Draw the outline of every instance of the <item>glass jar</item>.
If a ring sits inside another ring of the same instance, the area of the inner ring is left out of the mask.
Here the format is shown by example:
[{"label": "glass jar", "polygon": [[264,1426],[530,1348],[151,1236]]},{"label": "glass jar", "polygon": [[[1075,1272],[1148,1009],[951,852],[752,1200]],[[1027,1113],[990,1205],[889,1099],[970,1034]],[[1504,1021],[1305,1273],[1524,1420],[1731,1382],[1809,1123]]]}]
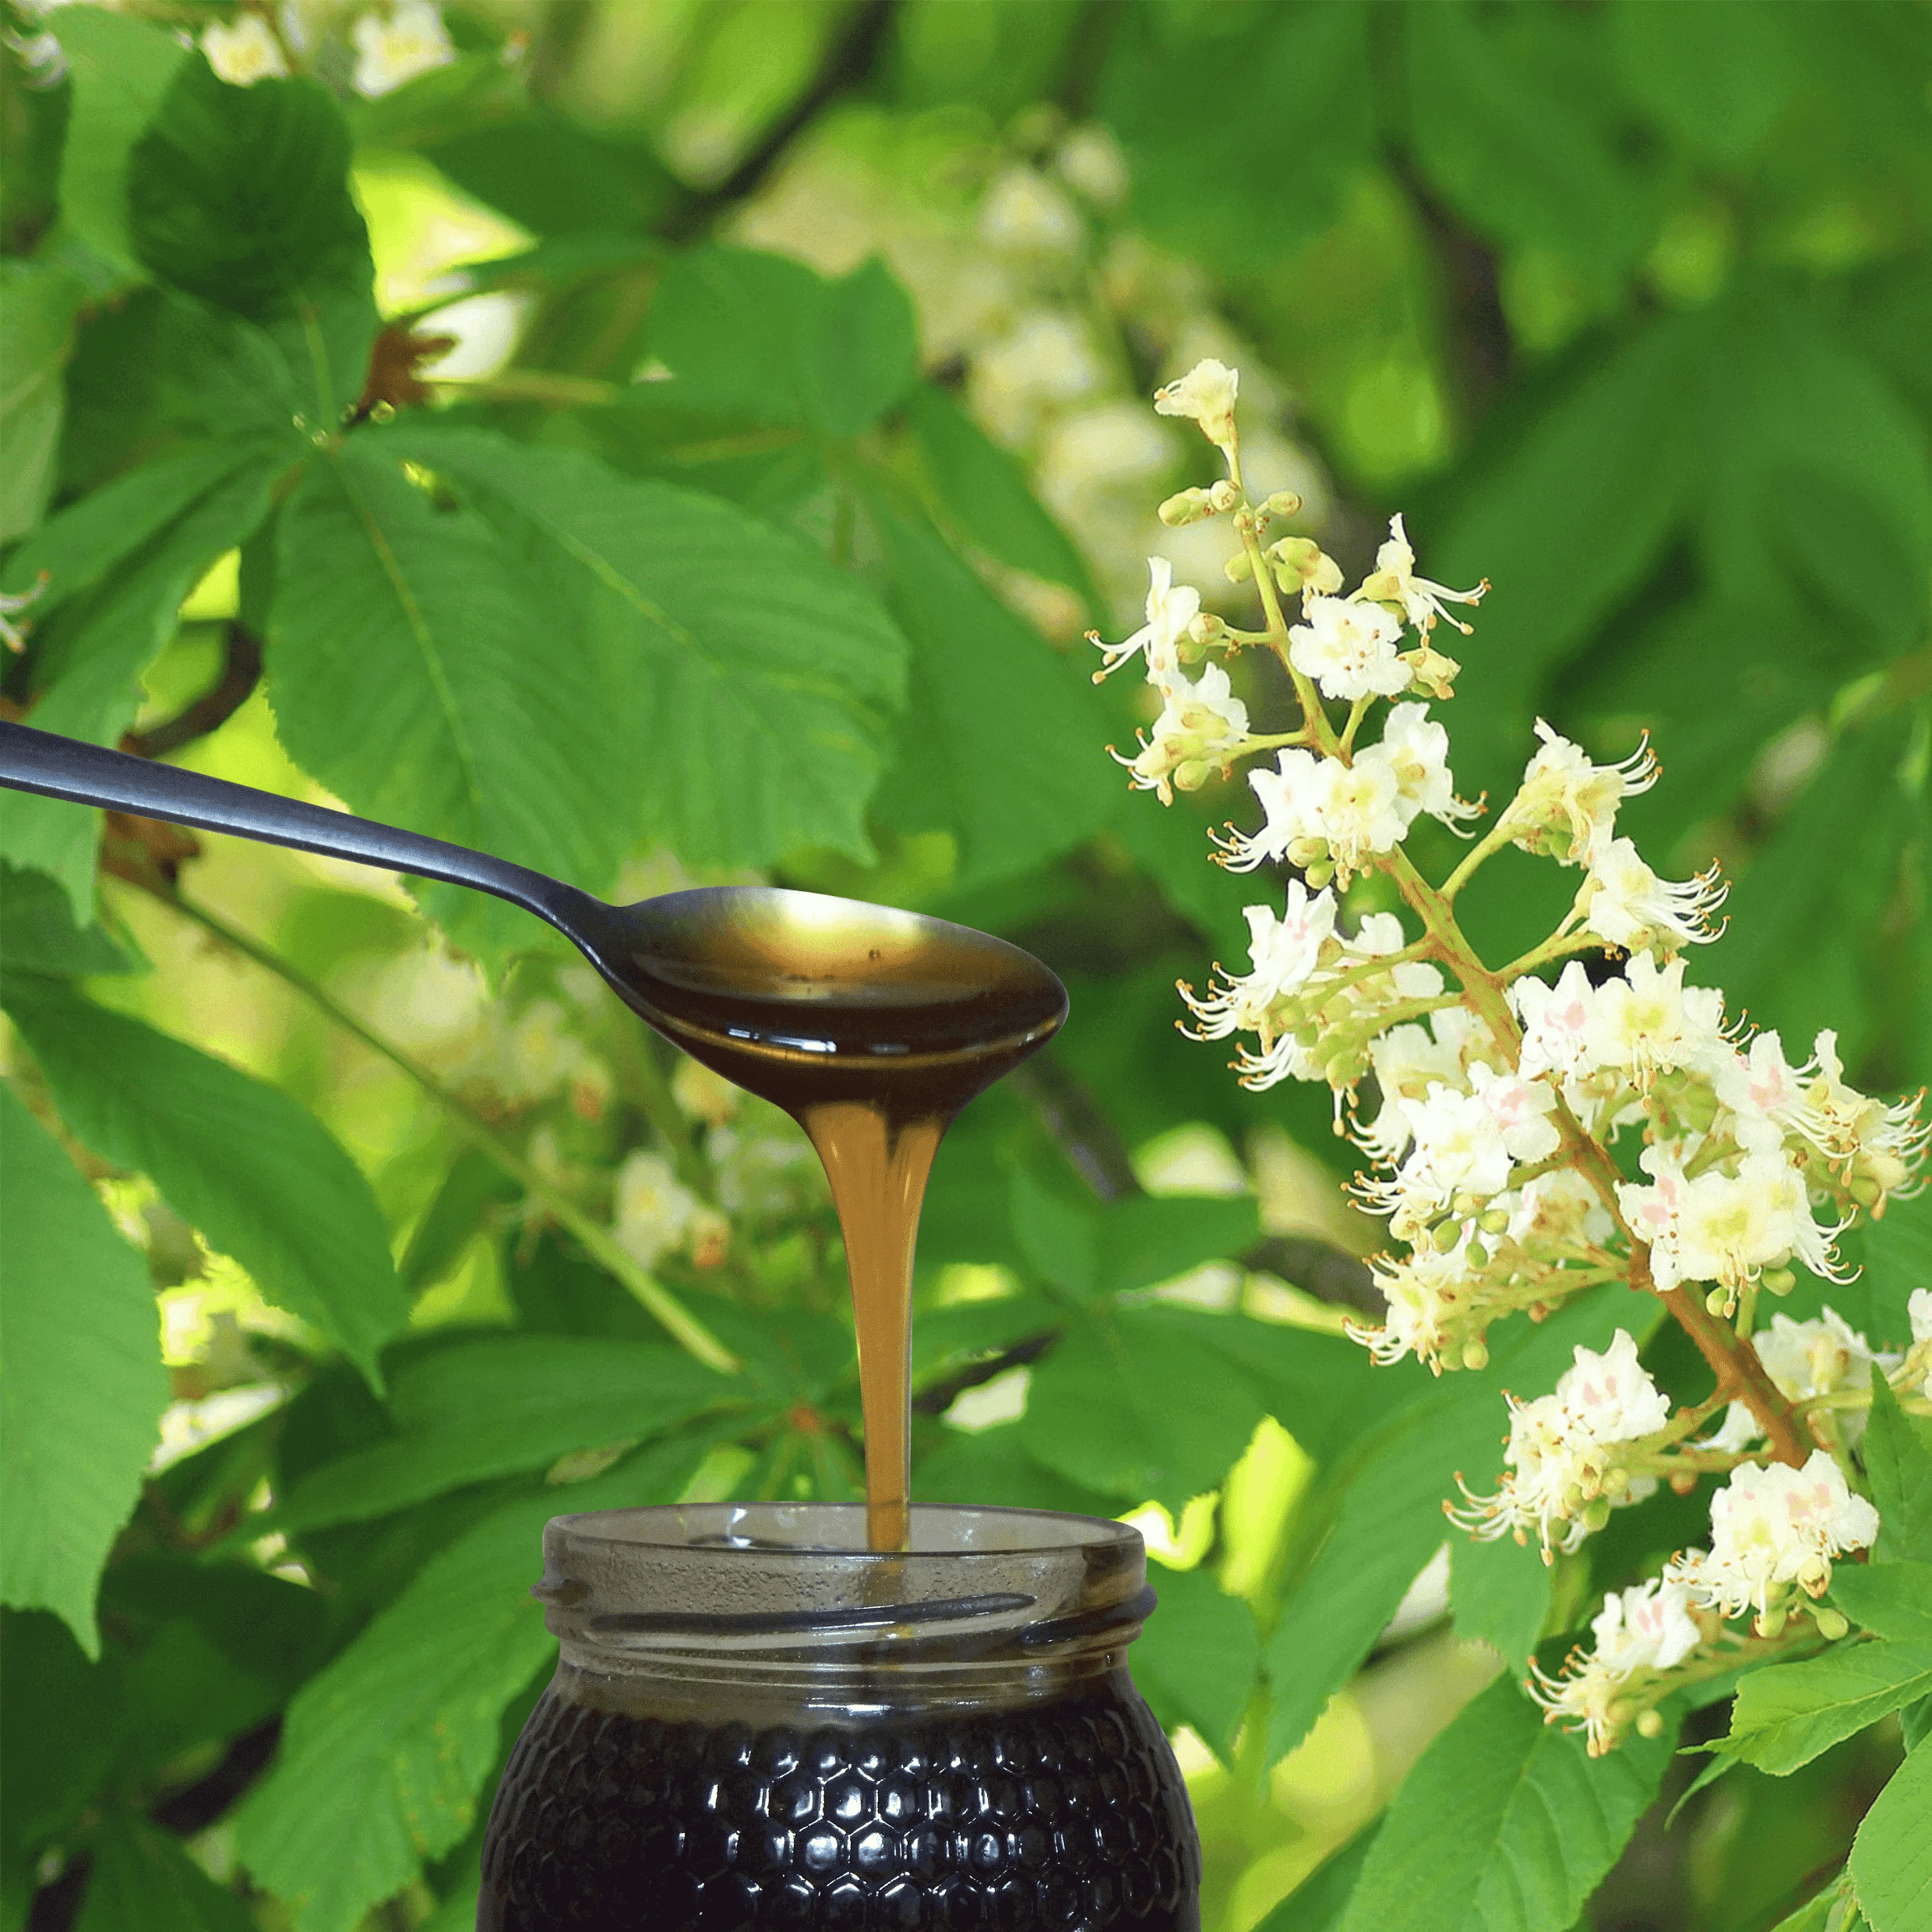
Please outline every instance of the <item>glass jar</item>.
[{"label": "glass jar", "polygon": [[859,1504],[701,1504],[565,1516],[547,1526],[540,1596],[561,1647],[559,1668],[512,1754],[488,1824],[478,1932],[683,1932],[683,1928],[938,1928],[940,1932],[1046,1932],[1047,1927],[1197,1932],[1200,1858],[1186,1790],[1166,1738],[1130,1680],[1124,1652],[1153,1606],[1139,1533],[1112,1521],[1027,1511],[915,1505],[908,1553],[866,1553]]}]

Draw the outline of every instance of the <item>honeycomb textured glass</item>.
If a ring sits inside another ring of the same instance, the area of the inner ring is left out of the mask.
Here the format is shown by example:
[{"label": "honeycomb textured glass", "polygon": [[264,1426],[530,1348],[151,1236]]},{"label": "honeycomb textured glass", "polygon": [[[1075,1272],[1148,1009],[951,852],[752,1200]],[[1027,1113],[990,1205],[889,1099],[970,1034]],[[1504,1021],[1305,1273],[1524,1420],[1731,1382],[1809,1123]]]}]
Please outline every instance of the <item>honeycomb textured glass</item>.
[{"label": "honeycomb textured glass", "polygon": [[681,1928],[933,1928],[938,1932],[1058,1932],[1061,1927],[1181,1932],[1194,1923],[1199,1859],[1178,1768],[1159,1728],[1130,1683],[1112,1678],[1089,1695],[1007,1711],[803,1730],[664,1722],[597,1709],[547,1693],[526,1728],[501,1785],[489,1827],[484,1923],[513,1932],[571,1927],[661,1932]]}]

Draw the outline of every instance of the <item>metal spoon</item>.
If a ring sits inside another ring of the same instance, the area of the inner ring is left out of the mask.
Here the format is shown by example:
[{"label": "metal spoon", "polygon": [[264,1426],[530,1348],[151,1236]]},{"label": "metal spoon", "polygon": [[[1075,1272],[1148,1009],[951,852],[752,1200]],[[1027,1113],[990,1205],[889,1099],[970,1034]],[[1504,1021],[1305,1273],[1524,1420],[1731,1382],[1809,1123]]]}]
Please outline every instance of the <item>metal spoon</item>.
[{"label": "metal spoon", "polygon": [[13,723],[0,721],[0,785],[268,842],[488,891],[536,914],[572,941],[626,1002],[652,1026],[735,1082],[788,1109],[848,1099],[882,1108],[896,1118],[945,1117],[1052,1036],[1066,1016],[1066,996],[1057,977],[1026,951],[968,927],[863,902],[774,887],[691,889],[618,908],[538,872],[461,846]]}]

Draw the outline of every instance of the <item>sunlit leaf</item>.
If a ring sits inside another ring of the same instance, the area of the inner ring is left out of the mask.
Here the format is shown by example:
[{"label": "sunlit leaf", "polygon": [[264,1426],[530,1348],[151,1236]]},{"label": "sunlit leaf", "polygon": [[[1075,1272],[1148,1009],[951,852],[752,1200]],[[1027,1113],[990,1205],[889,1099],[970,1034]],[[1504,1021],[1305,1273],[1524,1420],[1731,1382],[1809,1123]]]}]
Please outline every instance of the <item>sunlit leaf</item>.
[{"label": "sunlit leaf", "polygon": [[1164,1308],[1102,1308],[1070,1323],[1064,1337],[1034,1370],[1022,1428],[1024,1446],[1039,1461],[1078,1482],[1119,1497],[1126,1504],[1152,1497],[1176,1514],[1191,1497],[1215,1486],[1245,1449],[1264,1412],[1251,1381]]},{"label": "sunlit leaf", "polygon": [[132,238],[150,271],[187,292],[259,322],[302,314],[338,290],[368,287],[371,276],[367,233],[347,185],[348,129],[327,90],[308,78],[263,80],[242,88],[219,81],[204,59],[192,57],[181,65],[132,158],[128,187]]},{"label": "sunlit leaf", "polygon": [[827,282],[795,259],[744,250],[706,245],[676,257],[667,266],[653,302],[644,339],[650,356],[669,372],[665,393],[679,406],[760,423],[806,425],[831,439],[850,438],[865,429],[903,395],[916,374],[916,344],[911,306],[903,287],[876,258],[842,279]]},{"label": "sunlit leaf", "polygon": [[1444,1505],[1455,1497],[1457,1472],[1480,1494],[1499,1473],[1508,1420],[1500,1388],[1541,1391],[1553,1386],[1578,1345],[1601,1349],[1619,1325],[1641,1338],[1656,1318],[1634,1296],[1606,1290],[1606,1297],[1575,1303],[1536,1328],[1491,1338],[1496,1356],[1491,1372],[1445,1379],[1433,1397],[1401,1410],[1352,1450],[1324,1491],[1333,1521],[1290,1589],[1265,1654],[1273,1690],[1269,1753],[1271,1760],[1294,1748],[1369,1651],[1416,1578],[1454,1529],[1444,1521]]},{"label": "sunlit leaf", "polygon": [[0,1329],[5,1331],[7,1371],[0,1387],[0,1458],[8,1473],[8,1504],[0,1523],[0,1594],[16,1607],[47,1607],[63,1618],[90,1658],[100,1654],[94,1606],[99,1574],[114,1539],[133,1508],[168,1394],[153,1296],[141,1257],[124,1241],[65,1155],[9,1089],[0,1094],[0,1218],[6,1226],[7,1264],[0,1274]]},{"label": "sunlit leaf", "polygon": [[108,1160],[150,1176],[177,1213],[248,1270],[266,1298],[312,1324],[375,1380],[379,1349],[407,1320],[407,1306],[390,1258],[387,1225],[360,1170],[312,1115],[279,1090],[130,1017],[105,1010],[54,981],[9,978],[0,996],[51,1086],[64,1118],[79,1139]]},{"label": "sunlit leaf", "polygon": [[1134,1680],[1165,1726],[1172,1730],[1184,1724],[1191,1726],[1224,1761],[1232,1758],[1235,1738],[1256,1682],[1260,1647],[1253,1613],[1247,1603],[1223,1592],[1211,1575],[1200,1570],[1173,1571],[1150,1565],[1150,1577],[1160,1602],[1130,1653]]},{"label": "sunlit leaf", "polygon": [[10,258],[0,263],[0,440],[9,453],[4,474],[0,474],[0,542],[20,536],[37,524],[52,493],[65,403],[62,374],[72,347],[74,317],[83,292],[80,284],[66,274]]},{"label": "sunlit leaf", "polygon": [[249,1932],[255,1921],[234,1894],[217,1884],[191,1856],[182,1840],[128,1813],[118,1813],[104,1820],[90,1839],[90,1869],[74,1932]]},{"label": "sunlit leaf", "polygon": [[1726,1750],[1730,1754],[1775,1775],[1787,1775],[1834,1744],[1932,1691],[1932,1645],[1882,1641],[1838,1645],[1821,1657],[1761,1668],[1740,1678]]},{"label": "sunlit leaf", "polygon": [[137,970],[137,963],[122,946],[98,925],[76,925],[69,900],[55,880],[42,872],[16,869],[0,861],[0,970],[60,977],[122,974]]},{"label": "sunlit leaf", "polygon": [[1881,1558],[1932,1560],[1932,1425],[1905,1412],[1878,1366],[1872,1370],[1872,1409],[1862,1451],[1881,1523],[1875,1553]]},{"label": "sunlit leaf", "polygon": [[[41,555],[73,561],[74,570],[102,577],[90,591],[69,601],[48,619],[36,643],[31,721],[34,727],[97,743],[112,743],[132,721],[140,700],[137,679],[175,633],[179,604],[214,559],[249,537],[267,513],[272,470],[260,451],[244,449],[215,466],[218,474],[113,570],[69,547],[60,518],[41,533]],[[13,863],[43,871],[60,881],[79,919],[92,921],[100,819],[92,809],[9,790],[0,795],[0,848]],[[137,497],[131,485],[125,500],[141,514],[158,502],[175,504],[205,470],[184,460],[183,467],[152,479],[157,495]],[[75,521],[99,532],[106,521],[88,508],[74,513]]]},{"label": "sunlit leaf", "polygon": [[[402,474],[393,446],[355,440],[311,470],[282,513],[268,655],[268,685],[280,736],[291,755],[361,813],[520,862],[594,890],[606,884],[629,839],[633,807],[622,741],[592,647],[573,627],[550,627],[532,586],[488,524],[467,509],[439,509]],[[527,938],[529,920],[509,912],[487,923],[475,894],[451,893],[432,902],[463,931]]]},{"label": "sunlit leaf", "polygon": [[929,383],[915,387],[908,400],[908,414],[946,514],[967,541],[1007,565],[1074,589],[1091,603],[1095,600],[1088,569],[1075,546],[1038,502],[1014,459],[994,444],[947,392]]},{"label": "sunlit leaf", "polygon": [[1858,1829],[1849,1863],[1855,1895],[1874,1932],[1926,1932],[1932,1925],[1932,1835],[1924,1827],[1932,1812],[1932,1748],[1922,1742],[1916,1747],[1868,1810]]},{"label": "sunlit leaf", "polygon": [[656,1437],[697,1416],[734,1402],[744,1405],[749,1391],[670,1347],[591,1338],[528,1335],[462,1342],[399,1369],[390,1398],[400,1433],[322,1467],[296,1484],[277,1519],[290,1534],[308,1527],[367,1520],[456,1487],[551,1464],[569,1452]]},{"label": "sunlit leaf", "polygon": [[875,495],[871,502],[885,544],[890,573],[889,605],[913,645],[911,698],[896,764],[880,788],[879,812],[901,830],[947,830],[958,840],[961,887],[1011,875],[1081,842],[1115,814],[1119,775],[1104,752],[1105,724],[1081,675],[1002,605],[925,523]]},{"label": "sunlit leaf", "polygon": [[1603,1759],[1589,1759],[1581,1736],[1543,1722],[1542,1713],[1507,1676],[1483,1691],[1433,1743],[1400,1788],[1341,1922],[1341,1932],[1375,1932],[1398,1923],[1408,1932],[1567,1932],[1653,1798],[1670,1756],[1670,1738],[1631,1739]]},{"label": "sunlit leaf", "polygon": [[[865,589],[795,540],[717,500],[662,484],[624,479],[581,454],[519,447],[490,435],[413,428],[386,442],[458,481],[491,515],[506,512],[552,548],[551,562],[591,638],[587,656],[601,682],[580,699],[566,687],[580,732],[593,714],[620,719],[627,738],[607,753],[627,795],[629,830],[639,820],[693,865],[763,864],[806,844],[867,854],[862,814],[882,765],[886,718],[903,693],[904,644]],[[531,675],[554,689],[559,667],[532,659]]]},{"label": "sunlit leaf", "polygon": [[1451,1603],[1454,1626],[1459,1638],[1491,1644],[1519,1678],[1525,1670],[1549,1616],[1552,1595],[1552,1571],[1537,1547],[1520,1546],[1507,1537],[1487,1541],[1458,1535],[1451,1539]]},{"label": "sunlit leaf", "polygon": [[73,81],[73,101],[63,153],[59,196],[62,219],[90,247],[125,271],[136,272],[136,255],[129,231],[129,160],[132,151],[160,105],[177,72],[192,57],[173,34],[156,23],[93,7],[69,9],[59,26],[59,43]]}]

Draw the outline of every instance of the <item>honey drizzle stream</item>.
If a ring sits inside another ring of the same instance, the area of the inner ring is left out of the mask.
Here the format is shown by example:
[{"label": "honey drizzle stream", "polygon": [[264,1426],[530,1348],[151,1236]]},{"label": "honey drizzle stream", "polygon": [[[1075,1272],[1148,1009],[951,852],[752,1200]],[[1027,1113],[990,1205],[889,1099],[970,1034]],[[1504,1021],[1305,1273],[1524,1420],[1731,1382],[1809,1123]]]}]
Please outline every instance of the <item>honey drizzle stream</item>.
[{"label": "honey drizzle stream", "polygon": [[907,1549],[910,1528],[910,1346],[912,1270],[918,1224],[926,1181],[947,1122],[931,1117],[894,1123],[881,1108],[858,1102],[834,1102],[802,1109],[799,1118],[825,1166],[844,1240],[856,1327],[864,1431],[868,1546],[876,1552]]}]

